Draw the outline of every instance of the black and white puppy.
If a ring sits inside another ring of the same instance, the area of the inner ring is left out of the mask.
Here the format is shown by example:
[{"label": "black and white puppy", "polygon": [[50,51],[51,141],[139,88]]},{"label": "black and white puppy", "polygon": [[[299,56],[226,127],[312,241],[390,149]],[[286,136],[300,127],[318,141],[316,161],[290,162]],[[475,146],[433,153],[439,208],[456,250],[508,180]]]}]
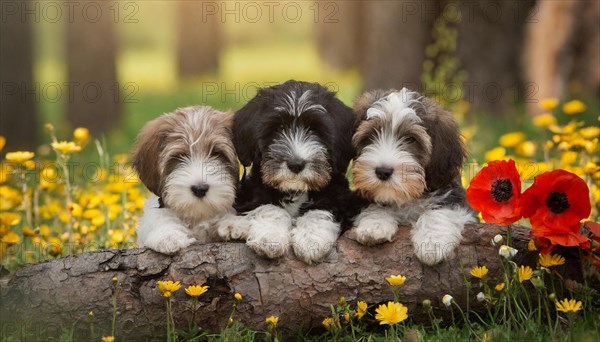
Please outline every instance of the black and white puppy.
[{"label": "black and white puppy", "polygon": [[238,213],[244,213],[249,226],[247,244],[259,254],[271,258],[282,256],[291,245],[297,257],[309,264],[323,259],[333,248],[342,228],[351,221],[344,208],[352,196],[345,175],[348,165],[353,156],[351,141],[355,120],[352,109],[346,106],[331,92],[317,83],[310,83],[291,80],[279,85],[259,90],[256,96],[235,114],[233,127],[234,143],[240,161],[246,167],[252,165],[248,175],[243,178],[236,202]]},{"label": "black and white puppy", "polygon": [[154,195],[145,201],[144,212],[137,230],[139,247],[146,247],[165,254],[173,254],[194,242],[205,243],[239,238],[243,238],[245,233],[236,229],[240,226],[234,224],[238,219],[233,208],[239,176],[239,166],[232,140],[232,129],[233,113],[221,112],[206,106],[193,106],[179,109],[161,116],[146,124],[139,135],[133,153],[133,164],[141,180]]},{"label": "black and white puppy", "polygon": [[416,92],[404,88],[400,90],[377,90],[364,93],[356,101],[354,110],[359,124],[353,138],[353,145],[357,154],[352,169],[354,182],[358,195],[368,202],[354,222],[355,227],[351,235],[361,244],[372,245],[390,241],[401,224],[412,224],[411,236],[417,257],[426,264],[433,265],[450,257],[462,238],[462,230],[467,222],[476,222],[474,211],[466,203],[465,192],[461,184],[460,172],[466,153],[458,128],[451,113],[441,108],[435,101],[421,96]]}]

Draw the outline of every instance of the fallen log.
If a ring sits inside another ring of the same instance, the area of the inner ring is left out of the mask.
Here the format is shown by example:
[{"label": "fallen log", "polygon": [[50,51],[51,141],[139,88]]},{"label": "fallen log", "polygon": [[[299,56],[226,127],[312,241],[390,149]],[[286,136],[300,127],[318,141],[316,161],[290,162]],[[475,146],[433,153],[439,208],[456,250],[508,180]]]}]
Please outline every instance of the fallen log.
[{"label": "fallen log", "polygon": [[[191,299],[184,292],[184,287],[191,284],[206,284],[211,288],[199,298],[200,307],[195,317],[202,328],[218,331],[225,326],[235,301],[233,294],[239,291],[244,299],[237,303],[235,319],[262,329],[265,317],[272,315],[280,316],[279,331],[297,332],[321,326],[321,320],[330,313],[329,305],[337,302],[341,296],[349,302],[363,300],[371,305],[391,300],[392,293],[384,278],[392,274],[402,274],[408,278],[400,290],[400,301],[407,306],[412,320],[419,321],[425,318],[421,304],[424,299],[430,299],[434,306],[441,306],[441,296],[451,294],[460,306],[467,302],[465,280],[471,267],[482,264],[488,267],[490,281],[499,280],[502,270],[497,248],[489,244],[493,236],[506,233],[506,228],[494,225],[476,224],[467,227],[463,233],[464,239],[458,248],[455,257],[434,267],[423,265],[414,255],[407,228],[400,229],[392,242],[372,247],[361,246],[344,234],[339,240],[335,249],[322,264],[309,266],[295,259],[291,253],[277,261],[260,258],[242,243],[222,243],[192,246],[174,256],[163,255],[146,249],[106,250],[80,254],[22,267],[14,273],[3,277],[1,283],[1,309],[4,334],[9,335],[11,331],[35,334],[40,341],[60,332],[62,328],[73,327],[76,334],[93,339],[103,335],[109,335],[113,312],[113,292],[117,287],[117,336],[125,340],[164,339],[166,322],[165,301],[157,287],[157,280],[179,280],[183,287],[172,295],[174,318],[177,326],[186,327],[192,316]],[[535,264],[536,253],[526,252],[530,229],[514,225],[511,230],[513,245],[520,250],[515,259],[518,263]],[[90,336],[90,321],[87,315],[91,310],[94,314],[95,336]],[[113,277],[117,277],[117,286],[113,282]]]}]

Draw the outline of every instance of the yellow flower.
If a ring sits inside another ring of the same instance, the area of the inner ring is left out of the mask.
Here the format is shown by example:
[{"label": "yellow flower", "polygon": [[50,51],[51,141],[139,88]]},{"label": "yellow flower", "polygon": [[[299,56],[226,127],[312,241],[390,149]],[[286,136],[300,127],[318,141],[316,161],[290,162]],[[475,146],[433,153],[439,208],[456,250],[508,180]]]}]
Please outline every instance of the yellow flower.
[{"label": "yellow flower", "polygon": [[565,258],[560,255],[556,254],[539,254],[539,264],[544,267],[549,267],[561,265],[565,264]]},{"label": "yellow flower", "polygon": [[333,323],[333,319],[330,317],[325,318],[322,322],[322,325],[327,329],[329,329]]},{"label": "yellow flower", "polygon": [[600,169],[598,165],[595,163],[591,161],[588,161],[584,167],[583,170],[584,173],[589,174],[593,174]]},{"label": "yellow flower", "polygon": [[499,138],[499,142],[501,146],[506,147],[514,147],[523,141],[524,141],[525,137],[524,133],[520,132],[512,132],[504,134]]},{"label": "yellow flower", "polygon": [[52,142],[51,145],[55,150],[63,154],[68,154],[81,151],[81,146],[78,145],[73,142],[62,141],[60,142]]},{"label": "yellow flower", "polygon": [[582,102],[578,100],[573,100],[563,104],[562,108],[564,113],[568,115],[573,115],[581,113],[585,111],[586,109],[586,105]]},{"label": "yellow flower", "polygon": [[389,285],[394,286],[399,286],[403,285],[406,279],[406,277],[401,275],[391,275],[391,276],[386,278],[386,282],[387,281]]},{"label": "yellow flower", "polygon": [[582,138],[586,139],[590,139],[597,138],[600,134],[600,127],[594,126],[588,126],[590,127],[585,127],[580,129],[579,132]]},{"label": "yellow flower", "polygon": [[170,280],[168,281],[159,281],[157,282],[159,289],[167,299],[168,298],[170,297],[172,292],[174,292],[180,289],[181,285],[179,281],[175,282],[174,282]]},{"label": "yellow flower", "polygon": [[74,141],[77,145],[83,145],[88,142],[88,141],[90,137],[90,133],[88,129],[83,127],[79,127],[75,129],[73,133]]},{"label": "yellow flower", "polygon": [[195,285],[189,285],[185,290],[186,294],[193,297],[198,297],[208,291],[209,286]]},{"label": "yellow flower", "polygon": [[543,98],[539,103],[539,107],[544,110],[551,111],[555,109],[558,105],[559,101],[557,98]]},{"label": "yellow flower", "polygon": [[4,212],[0,214],[0,225],[3,226],[13,226],[19,224],[21,221],[21,215],[15,213],[9,212]]},{"label": "yellow flower", "polygon": [[0,152],[3,149],[6,143],[6,138],[4,136],[0,135]]},{"label": "yellow flower", "polygon": [[567,151],[561,154],[560,163],[563,167],[566,166],[574,164],[577,160],[578,156],[577,152],[571,151]]},{"label": "yellow flower", "polygon": [[471,269],[470,274],[474,277],[481,279],[482,279],[487,275],[488,271],[488,270],[486,266],[476,266]]},{"label": "yellow flower", "polygon": [[486,152],[485,153],[484,157],[486,161],[500,160],[506,156],[506,149],[503,147],[496,147]]},{"label": "yellow flower", "polygon": [[582,303],[581,301],[577,301],[574,299],[569,299],[564,299],[555,303],[556,307],[557,310],[563,312],[567,313],[572,312],[574,313],[582,309]]},{"label": "yellow flower", "polygon": [[1,241],[2,243],[10,245],[17,244],[20,242],[20,236],[14,232],[10,232],[3,236]]},{"label": "yellow flower", "polygon": [[503,282],[501,283],[500,283],[495,286],[495,290],[498,292],[501,292],[505,287],[505,283]]},{"label": "yellow flower", "polygon": [[35,156],[35,152],[25,151],[19,151],[15,152],[10,152],[5,155],[6,160],[18,163],[23,163],[31,159]]},{"label": "yellow flower", "polygon": [[552,125],[556,125],[557,121],[555,117],[552,114],[548,113],[544,113],[533,118],[533,122],[535,126],[543,128],[546,128]]},{"label": "yellow flower", "polygon": [[380,325],[386,324],[393,325],[403,321],[408,317],[408,310],[405,306],[400,303],[390,301],[386,304],[381,304],[376,310],[376,314],[375,318],[380,322]]},{"label": "yellow flower", "polygon": [[366,302],[363,301],[359,301],[357,304],[357,309],[355,315],[360,319],[366,314],[368,306]]},{"label": "yellow flower", "polygon": [[30,227],[26,227],[26,226],[21,228],[22,234],[25,236],[32,237],[36,235],[36,232],[32,229]]},{"label": "yellow flower", "polygon": [[114,230],[111,235],[111,242],[113,242],[115,244],[119,244],[123,242],[124,240],[124,235],[122,231],[117,229],[118,230]]},{"label": "yellow flower", "polygon": [[533,157],[536,151],[536,145],[531,141],[524,141],[516,146],[516,153],[526,157]]},{"label": "yellow flower", "polygon": [[115,340],[114,336],[103,336],[101,339],[102,342],[114,342]]},{"label": "yellow flower", "polygon": [[99,226],[103,225],[106,221],[105,217],[102,215],[94,217],[91,221],[91,224],[95,226]]},{"label": "yellow flower", "polygon": [[40,235],[46,237],[48,237],[50,234],[51,230],[49,226],[47,225],[42,225],[39,227],[40,231]]},{"label": "yellow flower", "polygon": [[518,270],[518,279],[521,284],[524,281],[529,280],[532,278],[533,274],[533,270],[528,266],[521,266]]},{"label": "yellow flower", "polygon": [[528,243],[528,251],[536,251],[537,249],[535,242],[533,239],[530,239]]},{"label": "yellow flower", "polygon": [[234,295],[234,298],[239,301],[241,301],[243,298],[242,294],[236,292]]},{"label": "yellow flower", "polygon": [[266,324],[272,326],[272,327],[276,327],[278,323],[279,317],[277,316],[272,316],[274,315],[267,317],[265,320]]}]

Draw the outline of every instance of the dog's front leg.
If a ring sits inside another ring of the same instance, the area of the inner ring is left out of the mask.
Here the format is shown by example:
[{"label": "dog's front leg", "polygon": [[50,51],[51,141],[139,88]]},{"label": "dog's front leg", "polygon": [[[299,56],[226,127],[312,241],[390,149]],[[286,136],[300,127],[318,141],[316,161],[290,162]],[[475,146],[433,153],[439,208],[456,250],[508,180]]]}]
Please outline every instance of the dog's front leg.
[{"label": "dog's front leg", "polygon": [[289,247],[290,231],[292,224],[292,217],[282,208],[274,205],[268,204],[259,207],[247,213],[242,219],[247,227],[247,245],[258,254],[270,258],[278,258],[285,254]]},{"label": "dog's front leg", "polygon": [[295,228],[293,228],[291,233],[292,245],[296,256],[303,261],[309,264],[322,260],[334,247],[341,231],[340,224],[336,222],[334,216],[331,212],[323,210],[309,210],[297,219]]},{"label": "dog's front leg", "polygon": [[144,208],[144,215],[141,217],[139,226],[137,229],[138,241],[139,247],[146,247],[158,252],[165,254],[173,254],[195,242],[196,240],[190,236],[189,228],[168,208],[160,208],[158,197],[153,195],[145,201]]},{"label": "dog's front leg", "polygon": [[355,220],[355,228],[351,231],[349,235],[351,238],[364,245],[374,245],[384,243],[392,240],[393,235],[397,232],[399,224],[397,219],[393,212],[393,209],[385,207],[375,204],[371,204],[358,215]]},{"label": "dog's front leg", "polygon": [[459,244],[462,238],[462,232],[466,223],[475,222],[477,221],[470,210],[460,207],[444,208],[428,210],[423,213],[413,225],[411,233],[411,237],[415,250],[416,256],[424,263],[428,265],[434,265],[453,256],[454,251]]}]

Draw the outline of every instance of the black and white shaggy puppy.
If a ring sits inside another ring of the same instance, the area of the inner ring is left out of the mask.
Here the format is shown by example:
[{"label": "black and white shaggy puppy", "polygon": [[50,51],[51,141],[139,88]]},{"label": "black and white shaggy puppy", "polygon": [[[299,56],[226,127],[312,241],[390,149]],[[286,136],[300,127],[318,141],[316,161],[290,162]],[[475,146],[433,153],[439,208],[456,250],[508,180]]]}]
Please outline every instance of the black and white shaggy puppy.
[{"label": "black and white shaggy puppy", "polygon": [[449,258],[461,240],[463,227],[467,223],[476,221],[474,211],[466,204],[465,192],[461,184],[460,172],[466,153],[458,128],[450,112],[444,110],[434,101],[404,88],[399,91],[391,90],[387,91],[377,90],[364,93],[356,101],[354,110],[357,116],[358,126],[353,138],[353,145],[357,154],[352,169],[357,194],[368,202],[354,221],[354,230],[351,235],[359,242],[366,245],[372,245],[390,241],[401,224],[412,224],[411,236],[417,257],[424,263],[432,265]]},{"label": "black and white shaggy puppy", "polygon": [[233,208],[238,182],[239,166],[232,140],[232,130],[233,114],[221,112],[206,106],[196,106],[177,109],[171,113],[165,114],[146,124],[139,135],[133,153],[133,164],[141,180],[154,195],[145,202],[144,212],[137,230],[139,247],[146,247],[165,254],[172,254],[196,241],[202,243],[239,238],[242,233],[231,233],[236,217]]},{"label": "black and white shaggy puppy", "polygon": [[247,244],[257,253],[270,258],[276,258],[284,254],[291,245],[297,257],[308,264],[321,260],[332,250],[343,226],[350,224],[351,219],[344,208],[351,197],[345,173],[353,154],[351,141],[355,120],[352,109],[346,106],[331,92],[319,84],[295,81],[288,81],[279,85],[259,90],[256,96],[235,114],[233,127],[235,147],[241,163],[246,167],[252,165],[249,173],[242,181],[236,204],[237,211],[244,214],[248,224]]}]

